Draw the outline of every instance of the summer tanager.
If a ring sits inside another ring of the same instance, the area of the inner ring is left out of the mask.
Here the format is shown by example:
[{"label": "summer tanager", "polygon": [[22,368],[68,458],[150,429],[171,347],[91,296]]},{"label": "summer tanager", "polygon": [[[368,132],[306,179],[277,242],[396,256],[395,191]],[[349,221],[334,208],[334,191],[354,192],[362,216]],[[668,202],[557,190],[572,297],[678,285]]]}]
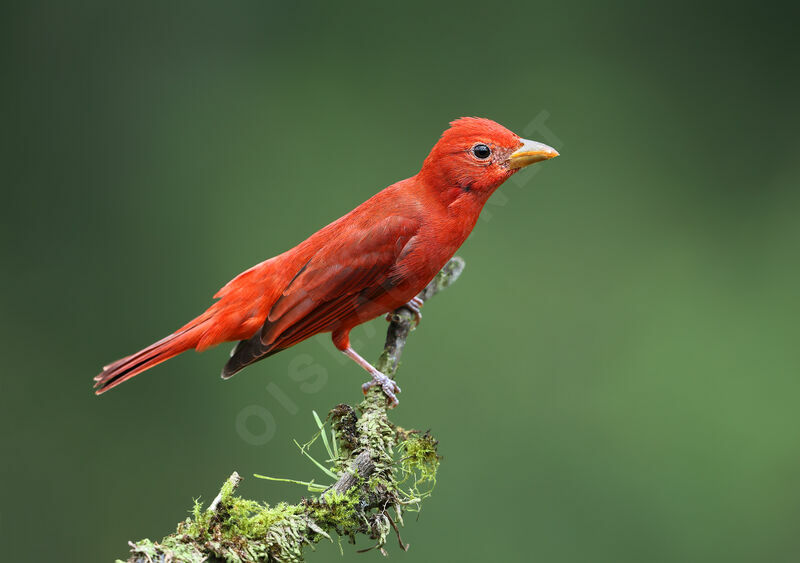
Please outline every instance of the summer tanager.
[{"label": "summer tanager", "polygon": [[353,327],[406,305],[418,315],[420,302],[415,297],[435,276],[470,234],[486,201],[499,186],[521,168],[559,155],[548,145],[523,139],[492,120],[468,117],[455,120],[436,143],[417,174],[384,189],[347,214],[323,228],[298,245],[241,273],[216,293],[217,300],[206,311],[170,335],[136,353],[108,365],[94,378],[97,395],[172,357],[190,349],[203,350],[223,342],[239,341],[221,373],[226,380],[248,365],[286,349],[318,333],[331,332],[334,345],[373,376],[363,389],[379,384],[392,404],[396,406],[398,387],[351,348],[348,335]]}]

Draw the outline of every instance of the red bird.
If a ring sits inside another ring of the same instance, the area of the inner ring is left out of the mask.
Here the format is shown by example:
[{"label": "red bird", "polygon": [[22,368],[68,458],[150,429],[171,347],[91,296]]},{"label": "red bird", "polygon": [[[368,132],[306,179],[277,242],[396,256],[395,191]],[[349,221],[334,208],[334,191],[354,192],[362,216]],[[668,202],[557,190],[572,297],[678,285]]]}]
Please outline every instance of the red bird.
[{"label": "red bird", "polygon": [[416,296],[435,276],[471,233],[486,201],[501,184],[521,168],[559,155],[548,145],[523,139],[492,120],[468,117],[455,120],[436,143],[416,175],[389,186],[341,218],[329,224],[292,249],[252,267],[226,284],[214,297],[218,299],[205,312],[170,335],[140,351],[108,365],[94,378],[97,395],[168,359],[190,349],[201,351],[224,342],[239,340],[221,374],[226,380],[248,365],[286,349],[318,333],[331,332],[334,345],[371,374],[372,380],[363,385],[365,393],[372,385],[380,385],[393,406],[397,404],[398,387],[351,348],[348,334],[353,327],[406,305],[418,314]]}]

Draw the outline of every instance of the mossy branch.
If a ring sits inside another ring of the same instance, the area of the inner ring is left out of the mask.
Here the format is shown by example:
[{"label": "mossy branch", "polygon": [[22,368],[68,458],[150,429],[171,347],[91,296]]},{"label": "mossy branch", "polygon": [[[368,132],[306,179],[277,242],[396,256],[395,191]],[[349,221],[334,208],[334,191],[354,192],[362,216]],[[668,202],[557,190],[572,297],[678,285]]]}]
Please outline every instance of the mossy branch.
[{"label": "mossy branch", "polygon": [[[322,422],[318,422],[325,446],[331,453],[336,480],[317,496],[292,505],[284,503],[273,506],[235,496],[235,492],[242,479],[235,471],[223,485],[219,493],[206,510],[196,501],[192,517],[178,524],[177,531],[158,542],[147,540],[129,543],[132,550],[128,562],[147,563],[222,561],[247,563],[254,562],[303,562],[303,549],[324,538],[332,541],[332,534],[347,538],[353,543],[359,534],[372,539],[372,546],[385,554],[384,544],[394,531],[402,548],[407,549],[400,538],[398,527],[406,510],[417,510],[434,486],[439,460],[436,450],[437,442],[429,435],[396,427],[388,420],[386,399],[379,387],[373,387],[359,405],[360,418],[350,405],[340,404],[327,415],[333,427],[332,445],[328,442]],[[375,367],[391,377],[395,376],[406,341],[415,321],[413,312],[402,306],[392,314],[384,349]],[[417,297],[425,301],[454,282],[464,269],[464,261],[455,256]]]}]

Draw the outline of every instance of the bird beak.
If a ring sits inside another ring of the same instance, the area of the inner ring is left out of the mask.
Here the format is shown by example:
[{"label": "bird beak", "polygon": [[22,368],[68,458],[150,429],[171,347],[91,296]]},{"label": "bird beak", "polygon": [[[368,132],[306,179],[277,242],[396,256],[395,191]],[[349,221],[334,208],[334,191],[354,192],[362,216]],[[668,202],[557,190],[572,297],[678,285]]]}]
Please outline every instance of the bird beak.
[{"label": "bird beak", "polygon": [[559,156],[558,152],[550,146],[534,141],[524,139],[520,139],[522,144],[514,153],[510,155],[508,165],[510,169],[519,169],[538,162]]}]

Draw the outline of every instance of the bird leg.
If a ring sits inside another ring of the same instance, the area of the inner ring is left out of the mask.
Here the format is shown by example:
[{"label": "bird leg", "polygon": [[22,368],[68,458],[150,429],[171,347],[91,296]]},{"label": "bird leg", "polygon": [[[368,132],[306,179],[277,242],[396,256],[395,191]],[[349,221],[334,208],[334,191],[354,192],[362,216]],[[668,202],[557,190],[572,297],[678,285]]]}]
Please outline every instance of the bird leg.
[{"label": "bird leg", "polygon": [[342,352],[371,374],[373,380],[366,382],[361,386],[365,396],[372,386],[380,385],[384,393],[390,402],[390,407],[394,408],[400,403],[396,396],[401,390],[397,384],[390,378],[379,371],[367,361],[358,354],[352,347],[349,346]]},{"label": "bird leg", "polygon": [[[416,296],[407,303],[400,308],[405,308],[412,312],[415,318],[415,322],[414,327],[416,328],[419,324],[421,320],[422,316],[421,312],[421,308],[425,301]],[[391,312],[386,315],[386,320],[392,323],[393,319],[394,312]]]}]

